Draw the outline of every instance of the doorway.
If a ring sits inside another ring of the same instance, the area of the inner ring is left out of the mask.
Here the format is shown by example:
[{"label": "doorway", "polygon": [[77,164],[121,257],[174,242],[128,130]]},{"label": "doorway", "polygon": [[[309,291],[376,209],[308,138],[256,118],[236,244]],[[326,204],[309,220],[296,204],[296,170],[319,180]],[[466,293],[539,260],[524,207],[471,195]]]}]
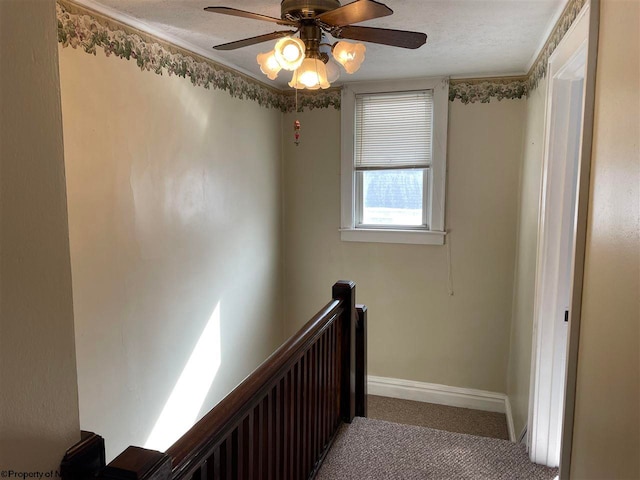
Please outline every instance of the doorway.
[{"label": "doorway", "polygon": [[549,60],[547,74],[549,79],[545,123],[545,153],[543,163],[535,289],[533,344],[528,430],[528,442],[531,461],[556,468],[567,459],[562,445],[566,440],[566,408],[572,413],[574,399],[570,388],[575,378],[575,360],[570,352],[576,350],[580,310],[586,217],[584,213],[587,198],[593,112],[593,96],[595,64],[595,47],[591,27],[590,4],[587,3]]}]

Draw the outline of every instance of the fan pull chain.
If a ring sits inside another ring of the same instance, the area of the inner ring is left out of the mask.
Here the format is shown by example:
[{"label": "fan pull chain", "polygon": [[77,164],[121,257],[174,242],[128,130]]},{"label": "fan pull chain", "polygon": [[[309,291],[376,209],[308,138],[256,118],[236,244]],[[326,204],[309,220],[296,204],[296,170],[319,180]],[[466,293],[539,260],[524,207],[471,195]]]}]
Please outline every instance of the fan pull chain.
[{"label": "fan pull chain", "polygon": [[300,132],[301,124],[299,120],[295,120],[294,123],[294,142],[296,146],[299,146],[300,142]]},{"label": "fan pull chain", "polygon": [[[301,124],[300,122],[297,118],[294,122],[294,142],[296,146],[299,146],[300,142],[300,134]],[[296,115],[298,112],[298,91],[299,90],[295,89],[295,107]]]}]

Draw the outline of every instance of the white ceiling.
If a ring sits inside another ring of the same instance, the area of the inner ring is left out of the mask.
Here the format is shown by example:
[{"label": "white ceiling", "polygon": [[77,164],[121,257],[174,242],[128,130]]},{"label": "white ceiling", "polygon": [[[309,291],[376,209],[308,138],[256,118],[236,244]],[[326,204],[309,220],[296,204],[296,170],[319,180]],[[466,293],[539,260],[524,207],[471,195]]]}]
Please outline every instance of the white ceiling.
[{"label": "white ceiling", "polygon": [[[448,75],[452,77],[477,77],[525,74],[528,70],[568,0],[381,0],[395,11],[393,15],[357,25],[418,31],[428,34],[427,43],[419,49],[411,50],[367,43],[366,61],[355,75],[348,75],[343,71],[339,82]],[[213,51],[211,46],[288,28],[266,22],[205,12],[203,8],[209,6],[227,6],[280,18],[280,1],[273,0],[75,0],[78,4],[83,4],[145,31],[235,68],[274,86],[284,87],[292,74],[283,71],[275,82],[270,82],[260,71],[256,61],[256,54],[272,49],[275,41],[227,52]]]}]

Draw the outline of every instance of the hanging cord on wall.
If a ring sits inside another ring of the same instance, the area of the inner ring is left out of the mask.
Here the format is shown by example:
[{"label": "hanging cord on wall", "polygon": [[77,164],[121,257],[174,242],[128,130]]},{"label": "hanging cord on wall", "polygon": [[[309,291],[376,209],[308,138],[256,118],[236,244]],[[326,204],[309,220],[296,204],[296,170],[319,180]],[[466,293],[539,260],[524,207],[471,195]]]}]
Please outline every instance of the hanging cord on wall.
[{"label": "hanging cord on wall", "polygon": [[447,255],[448,279],[448,292],[449,296],[454,296],[454,292],[452,271],[451,250],[451,231],[447,230],[446,239],[445,239]]},{"label": "hanging cord on wall", "polygon": [[[300,140],[300,134],[301,124],[300,122],[297,118],[294,122],[294,142],[296,146],[299,146]],[[299,90],[295,89],[295,110],[297,116],[298,110],[298,91]]]}]

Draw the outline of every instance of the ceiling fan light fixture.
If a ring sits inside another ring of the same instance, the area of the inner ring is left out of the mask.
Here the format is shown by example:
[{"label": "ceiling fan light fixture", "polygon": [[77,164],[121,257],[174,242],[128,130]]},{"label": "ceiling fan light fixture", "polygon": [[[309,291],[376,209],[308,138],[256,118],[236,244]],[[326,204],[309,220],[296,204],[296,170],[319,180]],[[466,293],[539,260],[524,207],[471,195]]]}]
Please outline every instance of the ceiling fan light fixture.
[{"label": "ceiling fan light fixture", "polygon": [[297,89],[306,89],[313,90],[330,88],[330,84],[327,78],[327,70],[325,64],[320,60],[316,58],[305,58],[300,67],[294,72],[292,80],[289,84],[290,87]]},{"label": "ceiling fan light fixture", "polygon": [[[216,50],[228,51],[278,39],[273,51],[257,55],[257,60],[261,70],[271,80],[275,80],[281,69],[294,72],[289,85],[296,89],[325,89],[338,79],[340,72],[339,63],[350,75],[359,70],[365,58],[366,47],[361,43],[339,41],[332,45],[326,41],[328,34],[337,39],[342,38],[410,49],[417,49],[426,43],[427,37],[425,33],[400,30],[352,25],[362,22],[391,15],[394,11],[379,1],[365,0],[355,0],[343,6],[339,0],[281,0],[281,18],[272,17],[230,7],[206,7],[204,11],[268,22],[298,29],[276,31],[214,46]],[[329,47],[333,56],[332,60],[328,51]]]},{"label": "ceiling fan light fixture", "polygon": [[359,70],[360,67],[365,58],[366,46],[361,43],[353,43],[342,41],[338,41],[333,47],[332,52],[334,59],[342,65],[348,74],[352,74]]},{"label": "ceiling fan light fixture", "polygon": [[278,74],[282,68],[278,62],[275,56],[275,50],[264,53],[258,54],[257,61],[260,66],[261,72],[265,74],[270,80],[274,80],[277,78]]},{"label": "ceiling fan light fixture", "polygon": [[294,37],[283,37],[276,43],[274,51],[275,53],[275,58],[282,69],[293,71],[297,69],[302,63],[305,58],[305,44],[300,38]]}]

